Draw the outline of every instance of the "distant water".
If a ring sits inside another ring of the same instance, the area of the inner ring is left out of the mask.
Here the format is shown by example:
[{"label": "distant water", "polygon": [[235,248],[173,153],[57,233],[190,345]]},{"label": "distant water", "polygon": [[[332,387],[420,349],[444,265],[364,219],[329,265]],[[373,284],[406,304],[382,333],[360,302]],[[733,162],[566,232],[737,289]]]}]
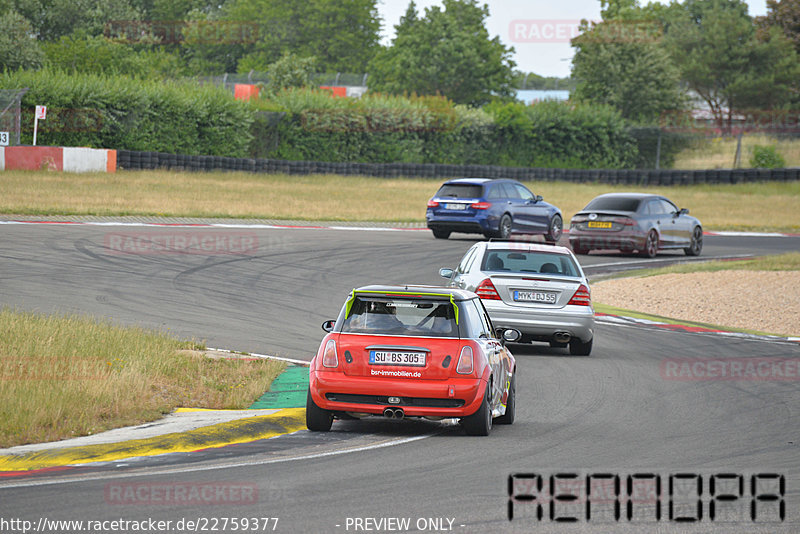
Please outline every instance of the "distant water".
[{"label": "distant water", "polygon": [[536,101],[549,100],[567,100],[569,97],[569,90],[516,90],[516,95],[517,99],[521,100],[526,104]]}]

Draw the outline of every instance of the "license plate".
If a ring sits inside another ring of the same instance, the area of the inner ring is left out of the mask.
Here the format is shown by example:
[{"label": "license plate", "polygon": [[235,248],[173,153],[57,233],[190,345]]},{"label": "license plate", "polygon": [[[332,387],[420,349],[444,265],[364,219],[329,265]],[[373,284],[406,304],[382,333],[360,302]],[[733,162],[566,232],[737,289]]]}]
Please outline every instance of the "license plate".
[{"label": "license plate", "polygon": [[586,225],[590,228],[611,228],[613,223],[609,222],[597,221],[591,221]]},{"label": "license plate", "polygon": [[390,351],[371,350],[370,353],[369,363],[376,365],[389,365],[416,366],[423,367],[426,363],[426,353],[422,352]]},{"label": "license plate", "polygon": [[556,293],[552,292],[532,291],[515,291],[513,293],[514,300],[520,302],[537,302],[551,304],[555,304],[556,300]]},{"label": "license plate", "polygon": [[466,210],[467,206],[467,204],[447,203],[446,205],[445,203],[445,208],[449,210]]}]

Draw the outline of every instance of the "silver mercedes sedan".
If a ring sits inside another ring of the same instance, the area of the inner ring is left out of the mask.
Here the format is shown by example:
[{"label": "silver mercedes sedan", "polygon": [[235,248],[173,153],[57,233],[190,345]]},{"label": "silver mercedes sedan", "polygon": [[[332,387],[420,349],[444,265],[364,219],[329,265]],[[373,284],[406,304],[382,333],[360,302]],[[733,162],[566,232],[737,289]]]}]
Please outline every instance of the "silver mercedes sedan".
[{"label": "silver mercedes sedan", "polygon": [[571,250],[560,246],[515,242],[478,242],[467,251],[456,269],[442,268],[438,273],[449,280],[448,286],[470,290],[479,295],[495,327],[512,328],[522,332],[522,342],[547,341],[551,347],[568,347],[571,355],[587,355],[591,353],[594,331],[594,316],[588,280]]}]

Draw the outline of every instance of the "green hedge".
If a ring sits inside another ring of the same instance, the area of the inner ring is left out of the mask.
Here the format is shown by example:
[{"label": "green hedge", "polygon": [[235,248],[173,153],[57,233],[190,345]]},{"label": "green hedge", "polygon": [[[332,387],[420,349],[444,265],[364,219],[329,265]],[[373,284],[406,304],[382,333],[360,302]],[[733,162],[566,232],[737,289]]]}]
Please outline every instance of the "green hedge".
[{"label": "green hedge", "polygon": [[609,106],[580,104],[576,105],[568,102],[546,101],[530,106],[519,103],[501,103],[489,105],[488,111],[493,116],[497,130],[499,165],[535,167],[588,168],[627,168],[632,166],[636,158],[636,146],[626,130],[626,125],[620,114]]},{"label": "green hedge", "polygon": [[234,100],[229,92],[212,86],[200,86],[195,83],[180,83],[93,74],[68,74],[58,71],[43,70],[0,73],[0,89],[29,88],[22,101],[22,144],[32,144],[34,106],[42,104],[48,107],[47,119],[39,122],[37,143],[43,145],[91,147],[241,157],[247,156],[251,142],[252,109],[246,104]]},{"label": "green hedge", "polygon": [[530,167],[607,168],[629,168],[636,163],[637,149],[619,113],[606,106],[575,105],[557,102],[546,102],[528,106],[518,103],[500,103],[487,106],[485,110],[467,108],[438,97],[389,97],[381,95],[366,95],[357,100],[332,98],[323,91],[287,90],[272,98],[268,105],[285,113],[279,121],[274,114],[257,121],[258,134],[254,136],[251,156],[295,160],[386,163],[391,162],[416,163],[481,164]]},{"label": "green hedge", "polygon": [[31,144],[34,105],[48,105],[48,119],[39,122],[39,145],[82,146],[193,155],[206,155],[334,162],[478,164],[531,167],[596,168],[630,168],[637,163],[637,147],[618,112],[608,107],[549,102],[528,106],[518,103],[493,103],[480,110],[457,106],[444,97],[390,96],[369,93],[358,99],[332,97],[326,90],[292,89],[247,103],[234,100],[230,91],[198,83],[136,79],[96,74],[68,74],[61,71],[45,70],[0,73],[0,89],[30,88],[23,98],[23,144]]}]

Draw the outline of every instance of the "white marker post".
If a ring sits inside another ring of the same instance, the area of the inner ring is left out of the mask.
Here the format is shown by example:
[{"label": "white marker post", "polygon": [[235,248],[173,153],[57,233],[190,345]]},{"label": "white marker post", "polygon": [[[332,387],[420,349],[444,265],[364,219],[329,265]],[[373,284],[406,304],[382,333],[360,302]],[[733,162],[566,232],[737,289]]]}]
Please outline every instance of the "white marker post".
[{"label": "white marker post", "polygon": [[46,106],[41,106],[37,105],[35,108],[35,115],[33,137],[33,146],[36,146],[38,125],[38,120],[46,120]]}]

